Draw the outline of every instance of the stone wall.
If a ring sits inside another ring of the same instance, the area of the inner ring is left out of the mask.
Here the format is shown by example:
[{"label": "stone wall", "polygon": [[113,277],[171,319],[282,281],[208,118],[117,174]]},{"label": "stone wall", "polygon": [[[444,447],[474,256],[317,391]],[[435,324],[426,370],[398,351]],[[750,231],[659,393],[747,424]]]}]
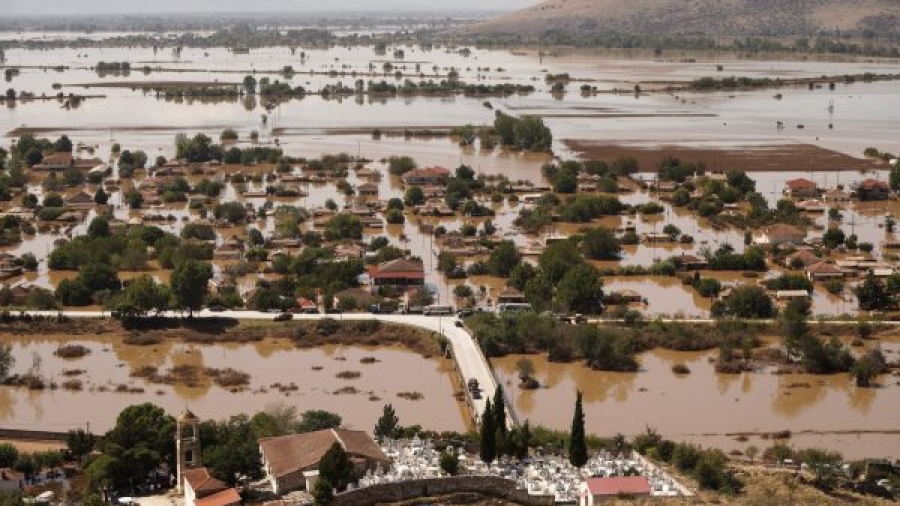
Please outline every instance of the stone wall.
[{"label": "stone wall", "polygon": [[500,498],[527,506],[553,506],[555,502],[553,496],[531,496],[524,490],[517,490],[513,481],[497,477],[483,476],[460,476],[452,477],[412,480],[394,483],[381,484],[338,494],[334,498],[331,506],[370,506],[375,504],[401,501],[423,497],[432,497],[464,492],[477,493],[487,496]]}]

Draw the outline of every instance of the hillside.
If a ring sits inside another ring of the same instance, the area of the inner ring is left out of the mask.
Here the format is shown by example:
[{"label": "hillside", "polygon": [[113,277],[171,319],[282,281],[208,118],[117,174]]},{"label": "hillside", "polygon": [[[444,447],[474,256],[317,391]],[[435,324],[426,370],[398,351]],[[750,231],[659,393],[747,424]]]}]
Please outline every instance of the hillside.
[{"label": "hillside", "polygon": [[732,36],[807,36],[819,33],[841,33],[862,34],[868,31],[883,35],[890,33],[897,34],[900,23],[900,1],[896,0],[547,0],[533,7],[501,16],[467,28],[466,32],[471,35],[506,35],[532,37],[555,31],[563,31],[588,33],[607,32],[634,35],[683,35],[698,34]]}]

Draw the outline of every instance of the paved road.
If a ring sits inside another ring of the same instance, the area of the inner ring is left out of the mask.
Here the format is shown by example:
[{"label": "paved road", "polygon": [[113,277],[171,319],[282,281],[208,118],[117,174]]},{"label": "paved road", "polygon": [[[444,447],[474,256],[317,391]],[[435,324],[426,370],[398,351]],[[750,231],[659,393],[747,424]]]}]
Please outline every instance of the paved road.
[{"label": "paved road", "polygon": [[[358,313],[330,314],[293,314],[293,320],[314,320],[328,317],[340,320],[367,320],[376,319],[383,322],[410,325],[443,334],[451,345],[456,364],[463,378],[467,381],[472,378],[477,379],[482,391],[481,399],[474,399],[467,393],[474,408],[474,414],[477,421],[483,412],[486,400],[493,395],[497,385],[492,371],[479,346],[467,329],[455,326],[456,316],[439,316]],[[278,314],[253,311],[231,311],[213,312],[205,310],[195,313],[195,317],[220,317],[247,320],[273,320]],[[63,311],[62,315],[75,318],[82,317],[86,318],[109,317],[109,312],[87,311]],[[32,315],[55,316],[61,313],[54,311],[28,311]],[[182,316],[179,314],[167,313],[166,316]],[[510,413],[510,423],[516,417]],[[511,409],[507,401],[507,410]]]}]

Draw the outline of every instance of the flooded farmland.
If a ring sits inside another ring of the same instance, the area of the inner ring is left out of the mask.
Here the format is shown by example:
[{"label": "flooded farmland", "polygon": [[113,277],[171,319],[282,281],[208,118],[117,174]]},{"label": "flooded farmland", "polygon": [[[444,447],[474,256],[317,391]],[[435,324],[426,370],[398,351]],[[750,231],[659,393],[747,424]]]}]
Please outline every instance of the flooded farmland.
[{"label": "flooded farmland", "polygon": [[[521,356],[508,356],[492,361],[503,385],[509,390],[519,418],[565,431],[571,421],[564,413],[570,413],[577,390],[583,391],[587,430],[594,433],[636,435],[649,426],[670,438],[743,451],[749,444],[762,448],[772,443],[761,438],[761,434],[789,430],[792,434],[789,444],[799,447],[825,446],[841,452],[848,458],[895,457],[900,451],[900,437],[896,425],[896,407],[900,399],[900,387],[896,376],[884,376],[878,389],[857,389],[846,374],[827,376],[794,374],[776,375],[771,370],[733,375],[716,373],[710,361],[714,353],[657,350],[641,355],[641,370],[636,373],[595,372],[580,364],[549,363],[544,358],[530,357],[536,368],[535,378],[543,385],[539,390],[521,390],[515,366]],[[676,374],[670,369],[678,363],[689,367],[690,374]],[[886,347],[894,358],[899,348],[895,343]]]},{"label": "flooded farmland", "polygon": [[[449,359],[425,358],[413,352],[398,348],[371,349],[348,346],[326,346],[300,350],[288,342],[270,339],[255,343],[200,345],[167,339],[154,346],[131,346],[112,338],[70,338],[66,336],[50,336],[45,338],[7,338],[18,360],[12,374],[23,374],[34,366],[33,357],[40,357],[39,371],[48,381],[57,384],[55,389],[31,390],[21,387],[0,387],[0,422],[4,427],[62,431],[89,426],[98,433],[111,428],[118,413],[127,406],[142,402],[152,402],[175,414],[187,407],[210,419],[222,419],[241,413],[252,414],[276,403],[297,407],[298,412],[320,409],[339,413],[349,428],[369,431],[386,403],[392,403],[404,424],[418,424],[436,430],[465,430],[467,418],[453,397],[458,387]],[[141,372],[153,368],[161,374],[180,367],[200,370],[233,368],[250,376],[247,386],[223,387],[201,376],[194,384],[147,379]],[[81,345],[90,351],[82,358],[62,358],[53,354],[62,344]],[[410,400],[397,394],[419,392],[422,399]],[[358,372],[360,377],[345,379],[336,376],[343,372]]]}]

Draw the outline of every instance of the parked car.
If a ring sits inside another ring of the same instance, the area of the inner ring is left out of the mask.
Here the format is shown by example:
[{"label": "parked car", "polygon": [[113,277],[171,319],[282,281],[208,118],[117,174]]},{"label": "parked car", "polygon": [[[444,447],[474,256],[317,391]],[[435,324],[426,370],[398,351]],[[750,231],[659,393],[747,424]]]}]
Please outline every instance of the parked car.
[{"label": "parked car", "polygon": [[285,313],[281,313],[274,318],[273,321],[279,322],[288,321],[292,320],[293,316],[291,313],[283,312]]},{"label": "parked car", "polygon": [[209,311],[212,312],[223,312],[227,309],[224,306],[220,305],[216,305],[209,307]]},{"label": "parked car", "polygon": [[465,318],[473,315],[475,311],[473,309],[469,308],[465,308],[463,309],[459,309],[457,312],[457,316],[460,318]]}]

